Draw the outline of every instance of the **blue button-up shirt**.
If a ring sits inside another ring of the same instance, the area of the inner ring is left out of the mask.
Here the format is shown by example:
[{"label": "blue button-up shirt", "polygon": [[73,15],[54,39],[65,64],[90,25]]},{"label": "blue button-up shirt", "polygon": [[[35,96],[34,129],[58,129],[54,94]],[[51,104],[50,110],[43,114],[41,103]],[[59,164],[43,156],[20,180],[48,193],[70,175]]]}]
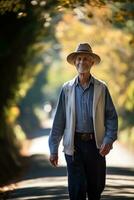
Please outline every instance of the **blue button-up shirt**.
[{"label": "blue button-up shirt", "polygon": [[75,94],[75,98],[76,104],[75,103],[76,117],[76,127],[75,125],[76,132],[84,132],[82,133],[90,132],[94,132],[93,121],[93,97],[94,89],[93,78],[91,77],[87,86],[85,89],[83,89],[80,83],[78,77],[76,80]]},{"label": "blue button-up shirt", "polygon": [[[76,81],[75,90],[75,94],[76,118],[76,123],[75,128],[76,132],[94,132],[93,121],[93,103],[94,85],[94,81],[92,76],[90,76],[90,78],[88,86],[84,89],[82,87],[79,82],[79,80],[77,77]],[[118,119],[116,111],[109,92],[106,86],[105,99],[105,129],[106,135],[110,136],[109,137],[107,141],[107,143],[112,143],[116,138],[118,127]],[[66,121],[65,106],[65,97],[64,90],[62,89],[60,94],[58,103],[57,107],[57,111],[56,111],[52,130],[53,138],[55,141],[55,145],[59,137],[56,136],[58,136],[62,137],[64,130]],[[56,144],[54,149],[53,147],[53,153],[57,153],[57,148]]]}]

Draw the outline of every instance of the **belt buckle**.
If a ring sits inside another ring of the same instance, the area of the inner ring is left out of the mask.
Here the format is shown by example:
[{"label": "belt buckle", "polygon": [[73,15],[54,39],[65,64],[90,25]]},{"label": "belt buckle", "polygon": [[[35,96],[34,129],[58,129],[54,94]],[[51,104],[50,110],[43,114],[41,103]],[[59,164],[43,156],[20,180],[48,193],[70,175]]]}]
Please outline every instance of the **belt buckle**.
[{"label": "belt buckle", "polygon": [[82,134],[81,137],[81,138],[83,141],[87,141],[90,140],[90,136],[85,133],[86,134]]}]

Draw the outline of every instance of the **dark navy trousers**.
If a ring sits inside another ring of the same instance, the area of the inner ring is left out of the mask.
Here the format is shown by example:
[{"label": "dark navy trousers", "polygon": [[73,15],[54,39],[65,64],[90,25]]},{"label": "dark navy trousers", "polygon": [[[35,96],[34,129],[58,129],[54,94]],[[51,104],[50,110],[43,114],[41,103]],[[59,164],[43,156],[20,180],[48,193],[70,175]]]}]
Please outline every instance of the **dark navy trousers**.
[{"label": "dark navy trousers", "polygon": [[68,187],[70,200],[86,200],[87,195],[88,196],[88,200],[100,200],[102,191],[104,190],[105,184],[106,164],[105,157],[102,157],[99,153],[99,149],[97,149],[96,144],[94,139],[89,141],[81,141],[79,138],[75,139],[75,152],[73,156],[72,156],[65,154],[65,158],[67,163],[68,181]]}]

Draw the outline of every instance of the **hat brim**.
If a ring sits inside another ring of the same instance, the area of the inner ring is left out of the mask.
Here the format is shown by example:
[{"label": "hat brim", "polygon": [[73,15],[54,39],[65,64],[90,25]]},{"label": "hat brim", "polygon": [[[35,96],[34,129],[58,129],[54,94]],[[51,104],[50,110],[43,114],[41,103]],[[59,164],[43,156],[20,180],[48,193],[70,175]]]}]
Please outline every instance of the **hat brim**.
[{"label": "hat brim", "polygon": [[86,54],[93,58],[94,62],[96,65],[100,63],[101,59],[97,54],[88,52],[78,51],[80,52],[76,52],[70,53],[67,57],[67,62],[71,64],[72,65],[74,65],[74,62],[77,55],[82,54]]}]

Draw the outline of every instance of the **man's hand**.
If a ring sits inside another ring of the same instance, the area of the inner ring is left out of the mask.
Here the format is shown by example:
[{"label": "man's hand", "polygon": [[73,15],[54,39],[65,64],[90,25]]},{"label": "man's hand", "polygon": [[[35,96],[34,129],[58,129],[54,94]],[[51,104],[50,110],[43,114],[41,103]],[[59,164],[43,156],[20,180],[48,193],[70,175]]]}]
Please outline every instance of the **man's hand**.
[{"label": "man's hand", "polygon": [[57,154],[53,154],[49,156],[51,157],[49,159],[51,163],[54,167],[57,167],[58,165],[58,155]]},{"label": "man's hand", "polygon": [[110,151],[112,147],[112,144],[102,144],[99,152],[101,155],[102,156],[106,156]]}]

